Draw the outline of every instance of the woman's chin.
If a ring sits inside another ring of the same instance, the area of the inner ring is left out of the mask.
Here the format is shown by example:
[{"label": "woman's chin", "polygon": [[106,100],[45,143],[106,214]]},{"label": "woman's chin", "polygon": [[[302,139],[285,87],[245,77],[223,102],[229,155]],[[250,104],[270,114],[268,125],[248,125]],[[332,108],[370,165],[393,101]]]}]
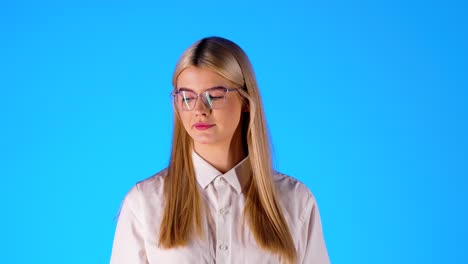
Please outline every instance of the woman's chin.
[{"label": "woman's chin", "polygon": [[197,138],[193,138],[195,144],[206,145],[216,145],[217,141],[217,140],[211,137],[195,137]]}]

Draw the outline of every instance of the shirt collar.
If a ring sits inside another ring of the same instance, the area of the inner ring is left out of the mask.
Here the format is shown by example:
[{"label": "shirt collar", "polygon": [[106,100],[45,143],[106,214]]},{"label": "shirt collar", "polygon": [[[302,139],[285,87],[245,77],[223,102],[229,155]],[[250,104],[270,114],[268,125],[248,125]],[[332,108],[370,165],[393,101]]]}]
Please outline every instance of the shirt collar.
[{"label": "shirt collar", "polygon": [[205,189],[210,183],[218,177],[224,177],[227,182],[233,187],[238,194],[242,193],[244,188],[246,187],[251,178],[251,170],[250,161],[248,156],[241,161],[235,166],[224,174],[220,172],[210,164],[206,161],[194,151],[192,151],[192,159],[196,178],[198,183],[201,187]]}]

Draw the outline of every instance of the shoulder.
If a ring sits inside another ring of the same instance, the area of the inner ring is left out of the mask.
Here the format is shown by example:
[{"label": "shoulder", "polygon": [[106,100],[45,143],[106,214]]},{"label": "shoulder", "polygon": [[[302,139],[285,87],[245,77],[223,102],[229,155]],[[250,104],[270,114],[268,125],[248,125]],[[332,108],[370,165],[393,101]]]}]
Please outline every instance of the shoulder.
[{"label": "shoulder", "polygon": [[299,219],[304,222],[308,215],[312,210],[316,203],[315,197],[309,188],[303,183],[297,179],[291,176],[275,171],[273,174],[273,180],[277,191],[278,199],[282,202],[285,209],[289,214],[295,218],[299,218]]},{"label": "shoulder", "polygon": [[125,203],[132,207],[136,211],[146,210],[155,205],[163,202],[163,195],[164,197],[163,189],[165,176],[167,175],[167,168],[166,168],[145,179],[138,182],[129,190],[125,197]]},{"label": "shoulder", "polygon": [[164,169],[147,178],[136,183],[134,189],[143,194],[150,194],[161,193],[164,184],[164,180],[167,175],[167,168]]},{"label": "shoulder", "polygon": [[273,180],[275,184],[277,190],[280,194],[290,196],[294,196],[301,199],[312,199],[313,195],[309,188],[303,183],[297,179],[291,176],[275,171],[273,175]]}]

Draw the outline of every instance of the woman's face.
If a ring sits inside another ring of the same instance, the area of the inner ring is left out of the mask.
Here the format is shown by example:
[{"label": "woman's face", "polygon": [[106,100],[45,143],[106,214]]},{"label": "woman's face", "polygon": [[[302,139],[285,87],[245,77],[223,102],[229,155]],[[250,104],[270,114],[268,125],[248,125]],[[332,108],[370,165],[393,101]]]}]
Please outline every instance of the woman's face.
[{"label": "woman's face", "polygon": [[[199,94],[210,88],[217,87],[234,88],[231,82],[210,69],[191,66],[181,72],[178,77],[176,86],[177,90],[190,90],[199,95],[193,110],[189,111],[178,109],[178,112],[184,127],[193,140],[195,148],[208,144],[211,146],[225,147],[229,148],[232,139],[240,123],[242,108],[242,100],[238,92],[227,92],[225,102],[222,108],[211,109],[205,105]],[[241,137],[239,132],[235,135]]]}]

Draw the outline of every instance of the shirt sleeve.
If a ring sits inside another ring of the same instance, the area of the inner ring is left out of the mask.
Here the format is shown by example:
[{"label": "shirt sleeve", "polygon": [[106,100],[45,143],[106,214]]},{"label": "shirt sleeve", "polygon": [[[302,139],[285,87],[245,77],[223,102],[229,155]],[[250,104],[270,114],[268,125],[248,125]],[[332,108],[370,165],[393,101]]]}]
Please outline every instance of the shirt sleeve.
[{"label": "shirt sleeve", "polygon": [[311,207],[310,214],[305,216],[305,227],[307,232],[303,232],[306,234],[306,244],[304,257],[302,261],[303,264],[329,264],[330,262],[324,239],[322,230],[322,226],[319,212],[318,207],[313,196],[312,196],[310,201]]},{"label": "shirt sleeve", "polygon": [[148,264],[144,243],[143,228],[141,217],[136,209],[138,208],[137,199],[138,191],[135,186],[127,195],[123,202],[118,219],[114,238],[110,264]]}]

